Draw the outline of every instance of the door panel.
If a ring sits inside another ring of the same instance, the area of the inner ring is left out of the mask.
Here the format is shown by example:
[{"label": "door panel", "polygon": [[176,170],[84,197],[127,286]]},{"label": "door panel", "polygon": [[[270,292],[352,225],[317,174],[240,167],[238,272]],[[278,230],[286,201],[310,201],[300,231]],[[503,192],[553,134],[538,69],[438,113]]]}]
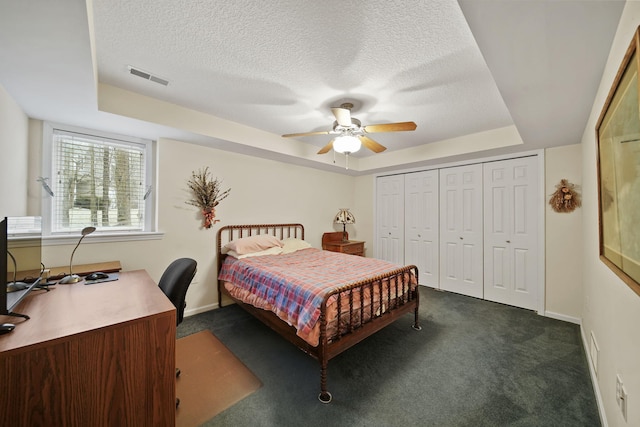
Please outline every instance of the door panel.
[{"label": "door panel", "polygon": [[439,288],[439,258],[438,237],[439,233],[438,226],[438,170],[405,174],[405,264],[418,266],[420,284]]},{"label": "door panel", "polygon": [[404,266],[404,175],[394,175],[377,178],[376,184],[377,200],[377,241],[375,246],[376,258],[399,264]]},{"label": "door panel", "polygon": [[538,161],[536,156],[488,163],[484,164],[485,194],[484,212],[485,220],[485,266],[484,291],[485,299],[529,309],[537,309],[538,277],[538,250],[537,246],[538,238],[537,198],[538,190]]},{"label": "door panel", "polygon": [[446,290],[481,298],[483,294],[483,258],[482,229],[483,225],[482,216],[482,164],[440,169],[440,211],[441,223],[440,234],[441,260],[440,288]]}]

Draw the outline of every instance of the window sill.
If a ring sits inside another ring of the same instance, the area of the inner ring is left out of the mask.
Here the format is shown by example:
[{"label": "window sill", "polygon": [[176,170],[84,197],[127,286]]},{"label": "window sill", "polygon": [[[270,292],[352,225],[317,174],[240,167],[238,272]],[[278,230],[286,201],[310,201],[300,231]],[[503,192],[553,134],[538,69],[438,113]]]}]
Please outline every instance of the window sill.
[{"label": "window sill", "polygon": [[[83,240],[83,244],[121,242],[153,240],[160,240],[164,237],[164,232],[136,232],[134,233],[98,233],[88,236]],[[80,238],[80,233],[76,236],[42,236],[42,246],[49,246],[71,244],[76,244]]]}]

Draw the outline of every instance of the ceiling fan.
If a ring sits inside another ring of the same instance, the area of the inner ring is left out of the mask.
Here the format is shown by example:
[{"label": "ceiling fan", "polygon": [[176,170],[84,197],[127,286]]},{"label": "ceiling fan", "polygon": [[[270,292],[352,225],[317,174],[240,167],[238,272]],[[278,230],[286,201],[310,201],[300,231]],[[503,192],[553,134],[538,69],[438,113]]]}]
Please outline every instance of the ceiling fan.
[{"label": "ceiling fan", "polygon": [[332,135],[336,135],[329,143],[319,150],[317,154],[324,154],[332,149],[339,153],[349,154],[358,151],[362,145],[376,153],[383,152],[387,148],[366,135],[370,133],[406,131],[412,131],[416,129],[417,125],[413,122],[402,122],[394,123],[369,125],[363,126],[359,120],[351,116],[352,103],[343,103],[338,107],[330,108],[336,119],[333,124],[332,130],[326,131],[286,134],[282,137],[296,137],[328,134]]}]

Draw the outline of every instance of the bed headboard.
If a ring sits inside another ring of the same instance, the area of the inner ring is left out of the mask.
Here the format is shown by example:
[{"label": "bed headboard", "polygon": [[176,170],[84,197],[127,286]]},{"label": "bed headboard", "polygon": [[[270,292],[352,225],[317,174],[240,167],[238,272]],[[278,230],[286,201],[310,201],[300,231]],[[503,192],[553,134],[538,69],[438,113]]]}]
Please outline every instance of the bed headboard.
[{"label": "bed headboard", "polygon": [[221,252],[222,247],[229,242],[239,238],[257,235],[266,234],[272,235],[281,240],[288,238],[293,238],[304,239],[304,225],[297,223],[287,223],[285,224],[259,224],[237,225],[229,225],[221,227],[217,233],[217,249],[218,267],[220,267],[222,261]]},{"label": "bed headboard", "polygon": [[[217,270],[216,277],[220,270],[224,256],[221,252],[223,246],[235,239],[257,235],[266,234],[272,235],[281,240],[288,238],[296,238],[304,240],[304,225],[297,223],[287,223],[285,224],[258,224],[236,225],[229,225],[221,227],[217,233],[216,253],[217,263]],[[219,304],[221,305],[220,283],[218,281],[218,290]]]}]

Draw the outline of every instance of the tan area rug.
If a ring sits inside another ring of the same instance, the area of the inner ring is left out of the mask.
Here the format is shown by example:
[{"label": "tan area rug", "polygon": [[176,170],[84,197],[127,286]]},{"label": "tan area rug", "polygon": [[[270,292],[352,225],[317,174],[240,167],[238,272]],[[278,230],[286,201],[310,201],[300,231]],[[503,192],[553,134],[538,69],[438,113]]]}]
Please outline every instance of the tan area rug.
[{"label": "tan area rug", "polygon": [[176,426],[181,427],[192,427],[199,426],[227,408],[251,394],[262,386],[261,381],[239,360],[234,356],[232,352],[209,331],[203,331],[177,340],[176,355],[176,365],[182,373],[176,380],[176,395],[180,400],[180,404],[176,412]]}]

